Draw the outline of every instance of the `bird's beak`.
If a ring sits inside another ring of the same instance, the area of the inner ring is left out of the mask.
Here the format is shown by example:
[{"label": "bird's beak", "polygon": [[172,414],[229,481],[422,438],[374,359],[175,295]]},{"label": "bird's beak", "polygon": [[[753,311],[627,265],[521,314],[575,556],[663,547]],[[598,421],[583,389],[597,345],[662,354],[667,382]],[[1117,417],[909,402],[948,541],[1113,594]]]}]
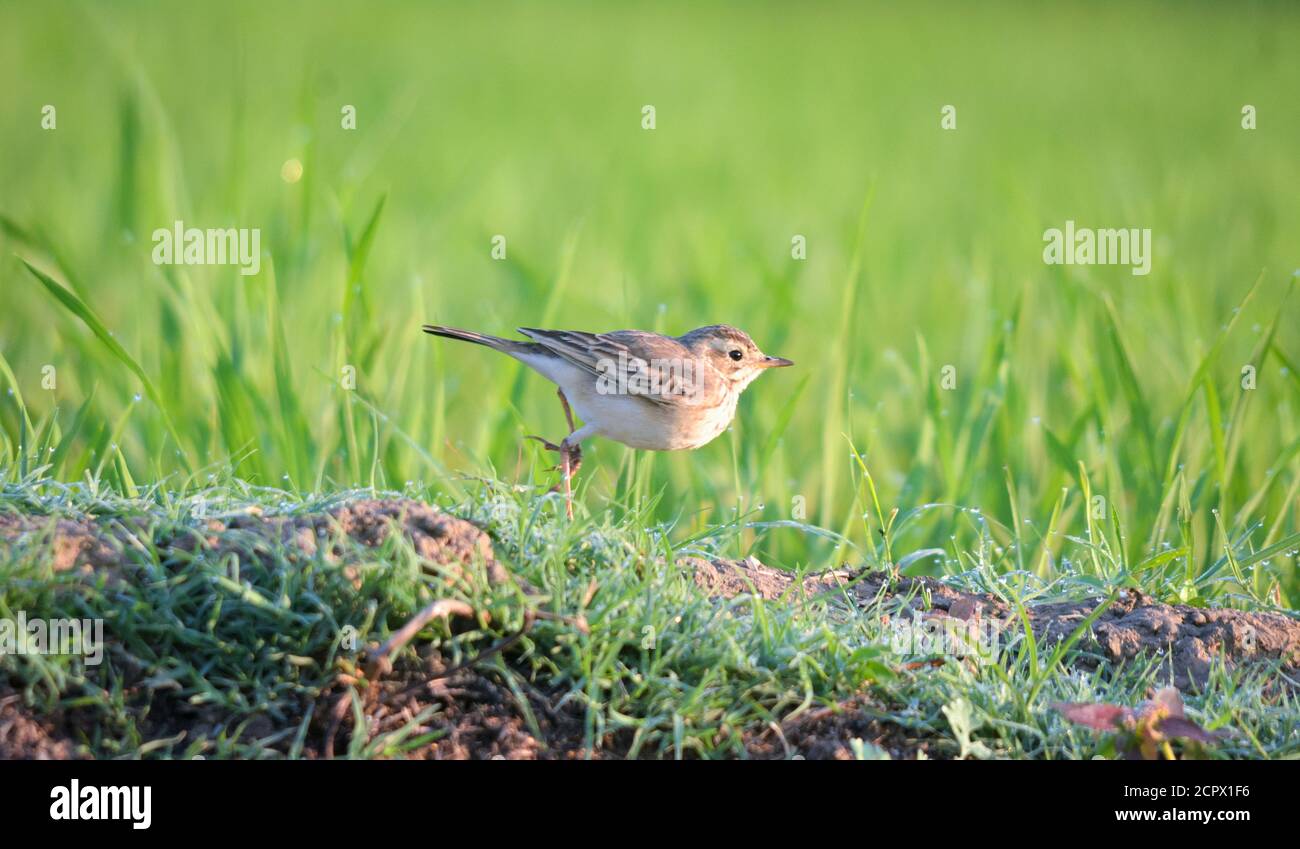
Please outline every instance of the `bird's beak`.
[{"label": "bird's beak", "polygon": [[760,367],[767,368],[788,367],[794,365],[793,361],[784,358],[767,356],[760,363]]}]

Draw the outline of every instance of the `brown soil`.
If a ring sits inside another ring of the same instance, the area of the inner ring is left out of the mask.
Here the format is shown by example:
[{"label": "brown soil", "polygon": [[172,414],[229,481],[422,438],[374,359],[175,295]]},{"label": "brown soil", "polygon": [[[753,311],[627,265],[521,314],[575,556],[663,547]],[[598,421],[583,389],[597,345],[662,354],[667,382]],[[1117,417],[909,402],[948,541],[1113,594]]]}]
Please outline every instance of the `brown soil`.
[{"label": "brown soil", "polygon": [[[603,756],[599,751],[588,754],[584,748],[584,713],[573,704],[558,705],[557,694],[544,692],[515,675],[515,683],[522,691],[527,710],[496,673],[467,669],[449,670],[446,662],[435,649],[418,664],[401,665],[387,678],[361,692],[370,741],[406,726],[423,711],[434,707],[435,712],[410,732],[408,740],[436,733],[438,738],[400,756],[420,760],[553,760]],[[342,684],[320,702],[304,756],[316,758],[347,752],[354,731],[350,695]],[[347,710],[336,725],[332,714],[340,705]],[[529,714],[536,723],[536,735],[529,721]],[[335,736],[330,746],[331,729]]]},{"label": "brown soil", "polygon": [[24,707],[18,694],[0,688],[0,760],[58,760],[81,759],[86,757],[75,745],[59,723],[51,719],[34,716]]},{"label": "brown soil", "polygon": [[[516,677],[541,736],[535,735],[520,702],[495,673],[469,669],[449,670],[436,650],[418,664],[401,665],[390,677],[360,690],[369,742],[408,725],[428,707],[435,712],[409,730],[408,741],[434,734],[438,738],[395,756],[420,760],[551,760],[589,757],[584,747],[583,713],[572,704],[560,706],[554,694],[545,693]],[[63,760],[89,757],[75,741],[91,734],[100,720],[92,711],[79,711],[47,717],[35,716],[17,694],[0,688],[0,760]],[[178,739],[174,753],[183,750],[191,741],[221,735],[249,744],[301,723],[306,709],[279,726],[263,715],[241,723],[240,731],[219,713],[155,698],[138,728],[144,740]],[[311,759],[346,756],[354,730],[350,693],[341,684],[318,699],[302,756]],[[290,734],[271,744],[271,748],[287,754],[293,742]],[[333,711],[344,707],[339,723],[333,723]],[[594,759],[609,756],[597,751],[589,755]],[[326,741],[333,730],[332,747]]]},{"label": "brown soil", "polygon": [[[435,566],[451,580],[464,577],[463,567],[474,563],[476,558],[486,564],[490,581],[503,582],[509,578],[506,571],[495,559],[489,537],[476,526],[421,502],[401,499],[351,501],[326,513],[267,517],[256,510],[224,521],[214,519],[207,522],[203,544],[220,554],[232,550],[244,555],[249,548],[249,534],[255,540],[276,541],[295,548],[308,557],[315,557],[322,545],[328,545],[327,557],[335,560],[345,555],[345,544],[358,544],[372,548],[383,546],[394,528],[402,533],[418,555]],[[198,547],[199,541],[192,537],[176,541],[178,547],[191,552]]]},{"label": "brown soil", "polygon": [[[1184,690],[1204,683],[1216,659],[1222,656],[1228,669],[1276,661],[1293,679],[1300,670],[1300,621],[1281,615],[1163,604],[1137,591],[1127,590],[1100,615],[1077,647],[1086,651],[1074,661],[1088,667],[1087,652],[1098,653],[1114,664],[1152,656],[1160,657],[1175,686]],[[900,577],[890,587],[884,575],[870,574],[857,579],[849,572],[837,571],[808,576],[797,584],[792,576],[751,559],[738,561],[686,558],[679,562],[693,573],[696,584],[711,596],[728,598],[751,592],[769,600],[831,594],[864,606],[883,599],[886,611],[893,602],[925,616],[948,616],[964,620],[982,617],[998,620],[1013,629],[1019,626],[1011,608],[992,595],[963,592],[930,577]],[[1100,603],[1095,600],[1030,605],[1027,610],[1036,639],[1053,644],[1069,637]]]},{"label": "brown soil", "polygon": [[89,576],[106,571],[114,578],[123,555],[121,540],[114,534],[106,531],[89,518],[76,519],[9,514],[0,514],[0,553],[8,554],[4,544],[22,541],[48,541],[53,553],[53,569],[57,574],[77,569]]},{"label": "brown soil", "polygon": [[[191,554],[205,548],[219,555],[234,551],[243,558],[264,555],[270,551],[263,543],[278,542],[292,546],[306,556],[314,557],[322,544],[329,544],[328,558],[342,558],[346,542],[374,548],[386,543],[392,527],[403,533],[418,555],[452,579],[464,577],[463,568],[479,558],[487,567],[490,581],[503,582],[509,578],[504,568],[495,560],[489,537],[475,525],[415,500],[388,499],[355,501],[321,514],[265,516],[257,508],[231,518],[207,520],[201,531],[190,531],[153,540],[164,560],[173,552]],[[10,555],[12,547],[48,544],[53,550],[53,568],[56,573],[76,570],[88,577],[107,574],[111,583],[119,579],[128,547],[154,535],[146,527],[87,517],[47,517],[0,513],[0,555]]]},{"label": "brown soil", "polygon": [[753,730],[745,736],[747,754],[754,759],[786,759],[800,757],[810,760],[854,760],[852,741],[856,739],[872,744],[883,750],[894,760],[915,759],[920,753],[933,760],[939,757],[934,739],[910,735],[905,727],[873,718],[870,703],[861,699],[850,699],[838,705],[807,711],[781,724]]}]

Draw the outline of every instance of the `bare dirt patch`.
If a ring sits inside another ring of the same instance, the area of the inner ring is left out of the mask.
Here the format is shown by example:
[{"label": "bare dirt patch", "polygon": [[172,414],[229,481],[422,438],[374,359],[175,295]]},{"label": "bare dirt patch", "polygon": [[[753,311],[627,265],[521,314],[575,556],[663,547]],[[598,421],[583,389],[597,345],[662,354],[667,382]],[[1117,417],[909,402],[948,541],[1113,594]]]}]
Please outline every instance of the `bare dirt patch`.
[{"label": "bare dirt patch", "polygon": [[[496,561],[489,536],[475,525],[422,502],[406,499],[382,499],[351,502],[322,513],[267,516],[255,511],[224,520],[208,520],[200,544],[221,553],[232,551],[247,554],[251,535],[255,552],[257,539],[289,546],[307,557],[314,557],[323,547],[327,557],[337,560],[346,556],[348,544],[376,548],[385,544],[395,531],[405,537],[417,555],[439,567],[453,580],[464,577],[464,568],[478,560],[486,565],[490,581],[499,583],[509,579],[506,570]],[[192,537],[179,543],[188,551],[194,551],[200,543]]]},{"label": "bare dirt patch", "polygon": [[0,514],[0,553],[8,554],[7,548],[24,543],[49,544],[52,554],[52,568],[57,573],[79,570],[88,576],[107,570],[114,578],[123,556],[123,542],[120,535],[107,531],[90,518],[74,518],[9,514]]},{"label": "bare dirt patch", "polygon": [[[453,669],[437,650],[428,650],[420,663],[401,663],[390,676],[359,691],[366,721],[366,742],[373,742],[402,728],[408,741],[436,734],[436,739],[394,756],[422,760],[564,760],[603,756],[600,751],[588,753],[584,746],[583,712],[573,704],[561,705],[557,693],[547,692],[517,675],[513,678],[522,695],[518,697],[496,672],[467,668]],[[335,699],[322,698],[313,727],[312,742],[304,749],[307,757],[318,758],[347,752],[356,730],[348,698],[341,702],[350,707],[338,724],[330,715]],[[422,712],[434,709],[423,721],[415,722]],[[342,685],[335,692],[345,694]]]},{"label": "bare dirt patch", "polygon": [[[1113,664],[1145,657],[1160,657],[1175,686],[1184,690],[1203,683],[1220,656],[1228,669],[1276,661],[1292,678],[1300,669],[1300,621],[1281,615],[1163,604],[1140,592],[1127,589],[1096,620],[1078,647],[1103,656]],[[697,585],[712,597],[731,597],[752,592],[768,600],[805,598],[830,593],[864,606],[880,599],[900,603],[923,616],[947,616],[964,620],[980,617],[996,619],[1017,628],[1013,609],[993,595],[965,592],[928,577],[900,577],[891,584],[883,574],[856,575],[843,570],[821,573],[796,581],[794,576],[767,566],[752,558],[742,561],[684,558],[678,563],[691,572]],[[1096,600],[1029,605],[1027,611],[1036,638],[1051,644],[1068,638],[1100,603]],[[1075,661],[1084,666],[1091,664],[1085,653]]]},{"label": "bare dirt patch", "polygon": [[887,753],[893,760],[914,759],[920,754],[932,759],[938,758],[934,739],[912,734],[897,724],[881,721],[871,715],[871,704],[861,699],[851,699],[833,706],[810,710],[779,724],[753,730],[745,735],[746,753],[753,759],[788,759],[798,757],[810,760],[852,760],[856,758],[852,741],[859,740],[868,743]]},{"label": "bare dirt patch", "polygon": [[[600,751],[589,754],[584,747],[583,713],[575,705],[558,705],[558,696],[523,682],[523,704],[495,673],[468,668],[452,670],[434,649],[420,663],[402,663],[392,677],[359,690],[365,721],[365,743],[375,742],[374,755],[420,760],[558,760],[608,757]],[[247,744],[268,740],[269,748],[287,755],[308,706],[279,723],[261,714],[238,722],[211,709],[192,709],[155,695],[137,727],[145,740],[174,740],[173,755],[194,741],[221,736]],[[0,690],[0,760],[64,760],[90,757],[74,740],[92,735],[100,722],[99,714],[86,709],[49,717],[36,715],[15,692]],[[319,698],[301,755],[310,759],[346,756],[356,732],[350,698],[337,699],[346,689],[340,685]],[[404,728],[407,740],[418,745],[404,747],[394,738],[389,752],[376,741]],[[333,723],[329,712],[340,702],[347,708],[341,723]],[[325,743],[332,730],[333,746]]]},{"label": "bare dirt patch", "polygon": [[474,524],[409,498],[353,501],[323,513],[268,516],[256,509],[231,517],[205,520],[197,528],[156,534],[141,520],[127,527],[116,520],[93,517],[64,517],[0,514],[0,554],[9,554],[19,546],[50,545],[54,572],[59,573],[75,570],[89,578],[106,572],[115,581],[128,561],[128,547],[150,537],[164,560],[174,553],[192,555],[204,548],[221,555],[232,551],[242,558],[267,555],[271,543],[285,544],[311,558],[325,545],[329,558],[344,558],[348,544],[373,548],[383,545],[394,531],[404,535],[419,556],[438,566],[452,578],[463,577],[462,569],[478,560],[486,565],[491,581],[505,581],[509,576],[494,556],[490,538]]},{"label": "bare dirt patch", "polygon": [[81,759],[85,757],[59,723],[50,718],[39,717],[34,715],[24,707],[18,694],[0,688],[0,760],[58,760]]}]

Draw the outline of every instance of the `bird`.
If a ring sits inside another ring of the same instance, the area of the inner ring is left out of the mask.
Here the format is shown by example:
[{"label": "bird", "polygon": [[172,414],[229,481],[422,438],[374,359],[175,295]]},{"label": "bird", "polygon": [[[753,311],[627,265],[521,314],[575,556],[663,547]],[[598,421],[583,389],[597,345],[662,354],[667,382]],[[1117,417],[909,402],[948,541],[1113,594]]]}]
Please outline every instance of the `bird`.
[{"label": "bird", "polygon": [[[747,333],[726,324],[703,326],[677,337],[633,329],[596,333],[582,331],[516,328],[528,341],[519,341],[451,327],[425,324],[424,333],[479,344],[515,358],[555,384],[570,432],[557,444],[538,436],[528,436],[559,455],[567,516],[572,519],[572,479],[581,463],[581,442],[593,436],[605,437],[634,449],[662,451],[696,449],[710,442],[727,428],[735,416],[738,399],[751,382],[768,369],[793,366],[792,360],[764,354]],[[575,425],[574,411],[582,423]]]}]

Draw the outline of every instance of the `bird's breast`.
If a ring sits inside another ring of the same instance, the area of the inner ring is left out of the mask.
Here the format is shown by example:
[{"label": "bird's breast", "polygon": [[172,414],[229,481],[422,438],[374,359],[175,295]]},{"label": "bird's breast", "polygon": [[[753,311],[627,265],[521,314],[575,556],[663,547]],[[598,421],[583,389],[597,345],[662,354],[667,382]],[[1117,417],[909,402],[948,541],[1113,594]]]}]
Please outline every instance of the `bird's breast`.
[{"label": "bird's breast", "polygon": [[730,424],[735,412],[735,403],[709,407],[661,404],[633,395],[603,395],[584,386],[571,393],[566,391],[571,404],[584,422],[593,423],[600,435],[637,449],[650,450],[676,450],[697,448],[716,438]]}]

